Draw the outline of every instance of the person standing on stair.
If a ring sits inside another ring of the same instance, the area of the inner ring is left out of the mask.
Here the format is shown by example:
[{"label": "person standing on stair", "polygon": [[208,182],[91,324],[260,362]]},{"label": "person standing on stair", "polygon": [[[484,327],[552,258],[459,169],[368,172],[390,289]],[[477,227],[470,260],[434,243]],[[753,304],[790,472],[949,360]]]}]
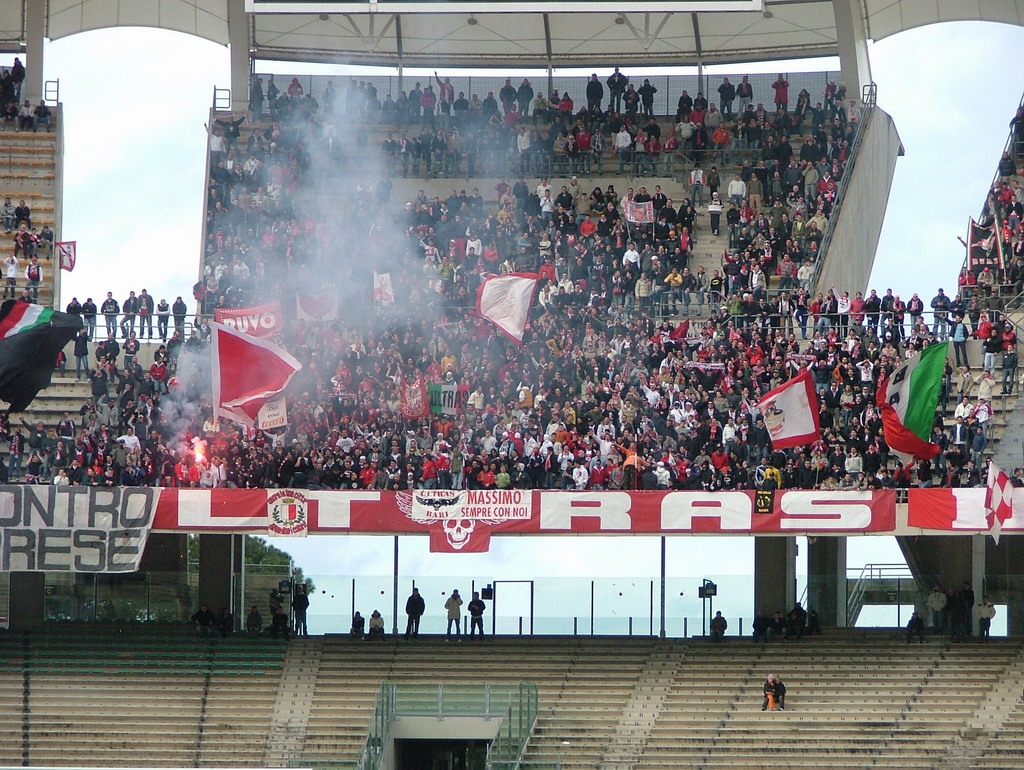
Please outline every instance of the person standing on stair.
[{"label": "person standing on stair", "polygon": [[455,638],[459,639],[461,635],[461,609],[463,602],[458,590],[454,589],[451,595],[445,603],[444,607],[447,612],[447,639],[451,638],[453,624],[455,629]]},{"label": "person standing on stair", "polygon": [[695,206],[704,206],[704,197],[705,175],[698,162],[690,174],[690,178],[691,203]]},{"label": "person standing on stair", "polygon": [[292,600],[292,607],[294,615],[295,636],[308,636],[307,621],[307,611],[310,604],[305,585],[300,584],[296,588],[296,592]]},{"label": "person standing on stair", "polygon": [[408,640],[412,637],[418,637],[419,627],[421,618],[425,611],[425,602],[418,589],[414,587],[412,590],[412,594],[408,597],[405,609],[408,619],[405,634],[405,639]]},{"label": "person standing on stair", "polygon": [[978,635],[979,641],[987,641],[990,637],[990,630],[992,620],[996,614],[996,610],[987,595],[982,597],[982,601],[974,610],[974,614],[978,621]]},{"label": "person standing on stair", "polygon": [[962,605],[961,609],[962,615],[962,622],[965,628],[967,637],[973,635],[973,629],[974,607],[976,600],[975,593],[969,581],[964,581],[960,594]]},{"label": "person standing on stair", "polygon": [[711,233],[715,236],[720,236],[720,225],[723,209],[721,201],[717,192],[713,192],[711,200],[708,206],[708,212],[710,220]]},{"label": "person standing on stair", "polygon": [[717,611],[715,616],[710,622],[710,633],[712,641],[718,643],[723,641],[728,625],[727,619],[723,615],[721,611]]},{"label": "person standing on stair", "polygon": [[927,598],[927,604],[931,613],[933,633],[938,634],[942,633],[945,619],[945,612],[948,600],[946,594],[942,589],[940,585],[936,584],[933,590]]},{"label": "person standing on stair", "polygon": [[473,638],[478,630],[481,638],[484,636],[483,621],[483,614],[486,608],[485,604],[480,597],[479,592],[474,591],[471,600],[468,605],[468,610],[470,614],[470,623],[469,636]]}]

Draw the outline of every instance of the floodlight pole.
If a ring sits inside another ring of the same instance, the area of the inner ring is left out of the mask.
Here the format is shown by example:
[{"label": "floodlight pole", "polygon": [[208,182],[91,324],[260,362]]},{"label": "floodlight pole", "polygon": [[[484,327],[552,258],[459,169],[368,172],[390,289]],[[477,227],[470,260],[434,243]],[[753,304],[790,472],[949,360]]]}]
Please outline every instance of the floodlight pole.
[{"label": "floodlight pole", "polygon": [[663,640],[666,636],[666,541],[666,537],[662,535],[660,546],[660,630],[659,635]]},{"label": "floodlight pole", "polygon": [[399,536],[395,535],[394,540],[393,573],[393,627],[392,631],[393,635],[397,636],[399,627],[398,622],[399,592]]}]

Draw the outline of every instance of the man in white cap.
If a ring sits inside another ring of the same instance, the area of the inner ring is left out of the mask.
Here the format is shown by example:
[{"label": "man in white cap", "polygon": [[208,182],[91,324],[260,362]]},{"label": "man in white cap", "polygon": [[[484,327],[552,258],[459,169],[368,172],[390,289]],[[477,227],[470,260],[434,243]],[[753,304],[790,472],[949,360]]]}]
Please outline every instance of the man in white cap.
[{"label": "man in white cap", "polygon": [[671,475],[664,461],[659,461],[656,466],[654,473],[657,483],[657,489],[668,489],[671,484]]}]

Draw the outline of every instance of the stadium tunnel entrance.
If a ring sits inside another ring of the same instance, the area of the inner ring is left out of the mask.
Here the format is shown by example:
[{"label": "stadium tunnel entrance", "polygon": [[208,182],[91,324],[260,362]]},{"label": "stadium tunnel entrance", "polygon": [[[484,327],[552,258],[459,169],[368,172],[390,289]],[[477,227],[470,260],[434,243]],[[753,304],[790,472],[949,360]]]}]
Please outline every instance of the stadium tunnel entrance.
[{"label": "stadium tunnel entrance", "polygon": [[443,740],[429,738],[415,739],[395,739],[395,767],[401,770],[432,770],[439,767],[450,768],[454,770],[482,770],[486,765],[486,751],[489,741],[449,739]]}]

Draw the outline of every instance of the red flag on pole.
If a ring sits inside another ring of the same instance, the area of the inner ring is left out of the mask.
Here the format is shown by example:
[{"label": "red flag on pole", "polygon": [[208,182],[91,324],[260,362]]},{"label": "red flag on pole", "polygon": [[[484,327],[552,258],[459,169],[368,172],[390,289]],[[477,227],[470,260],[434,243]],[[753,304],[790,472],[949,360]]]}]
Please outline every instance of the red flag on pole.
[{"label": "red flag on pole", "polygon": [[212,340],[214,418],[226,417],[247,426],[253,426],[261,407],[283,391],[296,373],[302,368],[300,363],[283,349],[271,343],[234,330],[214,322]]},{"label": "red flag on pole", "polygon": [[762,414],[774,448],[779,449],[803,445],[815,441],[820,435],[818,400],[815,392],[813,380],[809,370],[804,369],[795,377],[766,394],[757,405]]},{"label": "red flag on pole", "polygon": [[67,242],[58,242],[54,244],[58,255],[60,269],[70,272],[74,269],[76,262],[77,241],[69,241]]}]

